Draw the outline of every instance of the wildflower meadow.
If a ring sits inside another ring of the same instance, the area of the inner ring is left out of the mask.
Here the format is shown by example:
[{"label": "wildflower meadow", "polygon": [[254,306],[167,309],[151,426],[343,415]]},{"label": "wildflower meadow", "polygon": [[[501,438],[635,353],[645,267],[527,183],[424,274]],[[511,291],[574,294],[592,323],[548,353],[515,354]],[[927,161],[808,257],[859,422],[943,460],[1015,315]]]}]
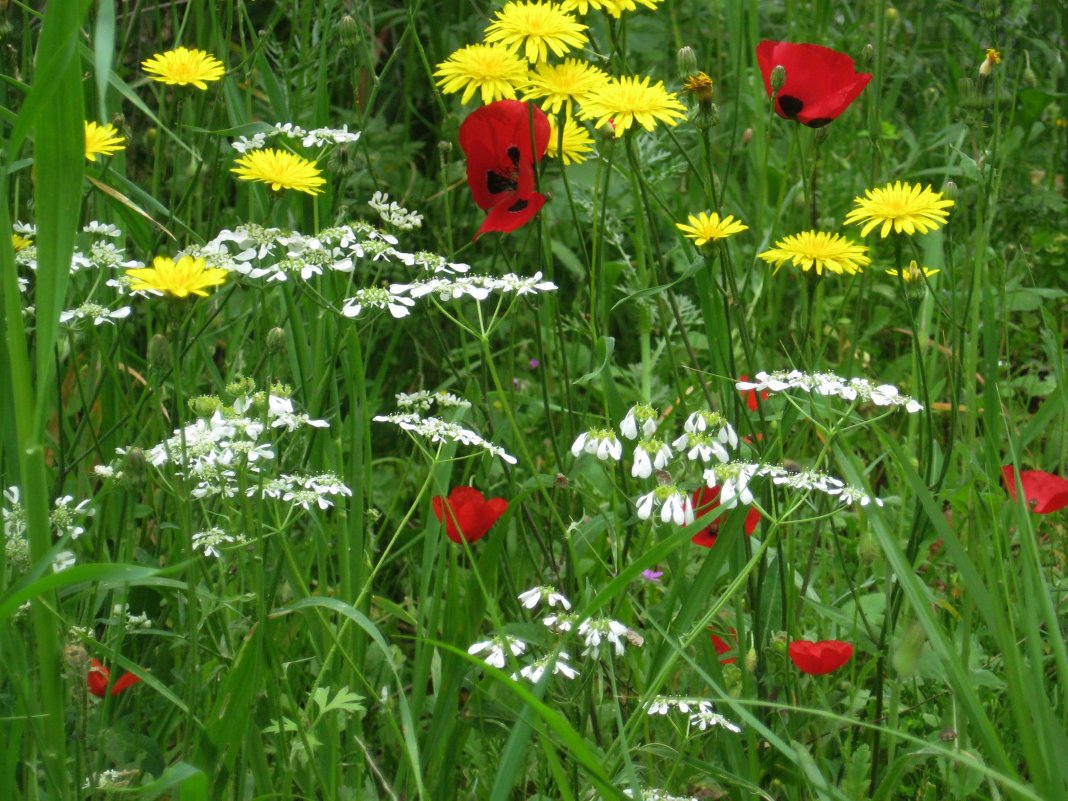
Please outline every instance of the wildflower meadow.
[{"label": "wildflower meadow", "polygon": [[1,558],[0,569],[0,800],[348,801],[1049,800],[1068,799],[1068,284],[1068,86],[1064,0],[699,0],[57,0],[0,2]]}]

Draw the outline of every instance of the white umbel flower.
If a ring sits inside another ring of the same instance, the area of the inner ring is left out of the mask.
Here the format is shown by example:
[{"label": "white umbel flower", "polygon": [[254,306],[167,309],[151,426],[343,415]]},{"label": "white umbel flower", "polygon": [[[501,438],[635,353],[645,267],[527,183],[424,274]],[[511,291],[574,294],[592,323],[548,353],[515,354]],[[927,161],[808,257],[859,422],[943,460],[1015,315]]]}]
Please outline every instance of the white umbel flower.
[{"label": "white umbel flower", "polygon": [[619,462],[623,455],[622,444],[612,431],[608,429],[593,429],[578,436],[571,448],[572,455],[576,457],[583,453],[591,454],[603,461],[610,459]]},{"label": "white umbel flower", "polygon": [[655,439],[642,439],[635,448],[631,473],[632,477],[641,478],[647,478],[652,475],[653,470],[663,470],[668,464],[672,457],[672,451],[666,443]]},{"label": "white umbel flower", "polygon": [[565,610],[571,610],[571,604],[569,600],[552,586],[537,586],[522,593],[517,597],[526,609],[534,609],[541,603],[547,603],[549,607],[561,606]]},{"label": "white umbel flower", "polygon": [[624,419],[620,424],[620,430],[624,437],[633,440],[638,439],[640,430],[642,436],[650,437],[655,433],[657,426],[657,413],[654,408],[646,404],[637,404],[630,409]]}]

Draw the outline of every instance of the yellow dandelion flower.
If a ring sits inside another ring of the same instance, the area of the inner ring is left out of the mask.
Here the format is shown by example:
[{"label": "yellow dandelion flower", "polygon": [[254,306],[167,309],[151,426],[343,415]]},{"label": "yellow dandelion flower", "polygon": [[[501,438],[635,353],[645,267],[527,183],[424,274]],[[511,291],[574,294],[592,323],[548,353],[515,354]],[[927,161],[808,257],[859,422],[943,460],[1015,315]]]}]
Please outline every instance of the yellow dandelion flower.
[{"label": "yellow dandelion flower", "polygon": [[586,127],[579,124],[571,117],[566,118],[563,129],[562,150],[559,132],[554,118],[550,117],[550,135],[546,152],[549,157],[555,158],[559,154],[564,165],[584,162],[593,149],[592,137]]},{"label": "yellow dandelion flower", "polygon": [[508,2],[496,15],[495,21],[486,28],[484,39],[487,43],[501,43],[515,53],[523,48],[527,62],[534,63],[547,60],[550,51],[557,56],[562,56],[573,48],[582,48],[588,41],[584,31],[588,28],[555,4],[544,2],[519,2]]},{"label": "yellow dandelion flower", "polygon": [[97,155],[104,155],[108,156],[125,149],[124,139],[119,134],[113,125],[109,124],[102,126],[94,122],[86,121],[84,125],[85,143],[85,156],[88,161],[95,162]]},{"label": "yellow dandelion flower", "polygon": [[11,240],[14,251],[17,252],[25,249],[32,245],[32,240],[13,233],[11,236]]},{"label": "yellow dandelion flower", "polygon": [[292,189],[312,195],[321,194],[324,181],[316,163],[284,150],[268,148],[249,151],[235,162],[237,166],[231,169],[241,180],[256,181],[269,184],[272,190]]},{"label": "yellow dandelion flower", "polygon": [[943,197],[942,193],[934,192],[931,188],[899,181],[881,188],[865,190],[866,197],[854,197],[855,208],[845,217],[845,224],[865,223],[860,236],[866,236],[876,225],[883,224],[879,236],[886,237],[892,229],[897,233],[913,234],[917,232],[922,233],[937,229],[946,223],[948,216],[947,210],[954,205],[954,201]]},{"label": "yellow dandelion flower", "polygon": [[[592,10],[604,11],[616,19],[620,18],[623,12],[636,11],[637,6],[634,0],[563,0],[560,4],[564,11],[573,11],[581,14],[585,14]],[[643,5],[650,9],[655,10],[657,6],[663,0],[637,0]]]},{"label": "yellow dandelion flower", "polygon": [[906,269],[899,271],[895,269],[888,269],[885,271],[887,275],[896,276],[900,276],[903,281],[907,283],[922,283],[926,279],[940,272],[940,269],[931,269],[919,266],[916,260],[912,260]]},{"label": "yellow dandelion flower", "polygon": [[985,59],[981,64],[979,70],[980,77],[985,78],[989,77],[992,73],[995,65],[1000,64],[1002,60],[1001,54],[998,50],[991,48],[987,48],[985,54]]},{"label": "yellow dandelion flower", "polygon": [[662,81],[650,86],[648,77],[641,79],[637,76],[625,76],[617,79],[611,79],[590,94],[583,103],[581,118],[595,120],[598,127],[611,121],[617,139],[636,122],[648,131],[653,130],[658,121],[674,127],[680,119],[685,119],[685,108],[674,93],[667,92]]},{"label": "yellow dandelion flower", "polygon": [[482,103],[486,105],[500,99],[515,99],[517,88],[525,84],[527,79],[527,68],[525,63],[506,47],[497,45],[475,44],[460,49],[451,54],[449,58],[437,65],[434,74],[444,94],[450,94],[463,89],[461,103],[467,103],[476,91],[480,91]]},{"label": "yellow dandelion flower", "polygon": [[176,262],[168,257],[155,257],[151,268],[126,269],[125,274],[133,279],[129,287],[133,291],[143,291],[183,298],[193,295],[208,297],[206,288],[222,285],[226,280],[228,274],[226,270],[219,268],[207,268],[204,258],[194,258],[187,255],[182,257]]},{"label": "yellow dandelion flower", "polygon": [[806,272],[814,268],[817,275],[822,275],[823,269],[838,274],[847,274],[852,275],[862,271],[863,267],[870,264],[870,258],[865,255],[867,248],[837,234],[813,231],[808,231],[788,236],[775,243],[775,247],[757,255],[763,260],[776,266],[776,273],[787,261]]},{"label": "yellow dandelion flower", "polygon": [[737,220],[731,215],[721,218],[715,211],[710,214],[702,212],[697,215],[688,215],[688,224],[682,223],[676,223],[676,227],[683,232],[685,236],[693,240],[696,246],[702,246],[708,242],[723,239],[748,229],[746,225]]},{"label": "yellow dandelion flower", "polygon": [[591,92],[605,84],[609,79],[606,73],[589,63],[578,59],[568,58],[561,64],[539,63],[529,77],[528,84],[522,91],[525,100],[540,100],[542,109],[550,114],[557,114],[565,105],[568,111],[573,103],[581,103]]},{"label": "yellow dandelion flower", "polygon": [[698,72],[687,77],[683,84],[683,92],[693,94],[700,103],[707,103],[712,100],[714,83],[712,78],[703,72]]},{"label": "yellow dandelion flower", "polygon": [[149,74],[152,79],[170,85],[191,85],[201,90],[207,90],[207,81],[217,81],[224,75],[224,65],[215,57],[201,50],[179,47],[159,54],[142,62],[142,69]]}]

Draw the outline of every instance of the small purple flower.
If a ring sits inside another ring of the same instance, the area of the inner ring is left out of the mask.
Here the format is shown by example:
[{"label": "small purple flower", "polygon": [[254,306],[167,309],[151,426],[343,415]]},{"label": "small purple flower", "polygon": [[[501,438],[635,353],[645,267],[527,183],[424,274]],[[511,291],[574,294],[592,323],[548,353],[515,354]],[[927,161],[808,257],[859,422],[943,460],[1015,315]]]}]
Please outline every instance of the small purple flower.
[{"label": "small purple flower", "polygon": [[647,569],[641,573],[642,580],[651,583],[659,583],[664,571],[659,571]]},{"label": "small purple flower", "polygon": [[529,359],[529,365],[530,369],[537,369],[540,365],[539,359],[534,358]]}]

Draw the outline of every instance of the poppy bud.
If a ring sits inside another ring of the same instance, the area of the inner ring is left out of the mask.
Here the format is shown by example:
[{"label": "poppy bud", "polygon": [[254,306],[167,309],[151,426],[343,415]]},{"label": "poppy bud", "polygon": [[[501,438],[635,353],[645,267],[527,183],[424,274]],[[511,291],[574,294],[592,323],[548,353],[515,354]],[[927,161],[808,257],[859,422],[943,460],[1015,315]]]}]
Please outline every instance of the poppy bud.
[{"label": "poppy bud", "polygon": [[343,44],[348,47],[355,47],[358,41],[359,31],[357,23],[351,15],[345,14],[340,20],[338,24],[338,33]]},{"label": "poppy bud", "polygon": [[865,63],[872,63],[874,60],[875,52],[873,44],[869,42],[864,47],[862,50],[862,58]]},{"label": "poppy bud", "polygon": [[885,13],[886,21],[891,25],[895,24],[898,21],[899,13],[895,7],[891,6],[887,8]]},{"label": "poppy bud", "polygon": [[1032,88],[1037,87],[1037,78],[1031,67],[1030,62],[1029,52],[1025,50],[1025,68],[1022,77],[1023,80],[1026,85]]},{"label": "poppy bud", "polygon": [[148,344],[147,351],[147,360],[150,368],[157,371],[164,372],[170,368],[172,361],[169,340],[164,334],[158,333],[151,337]]},{"label": "poppy bud", "polygon": [[690,46],[685,46],[677,52],[677,66],[679,77],[685,79],[698,71],[695,51]]},{"label": "poppy bud", "polygon": [[273,327],[268,331],[266,339],[267,349],[270,354],[275,355],[285,355],[287,346],[287,338],[286,333],[281,327]]},{"label": "poppy bud", "polygon": [[771,74],[770,81],[773,91],[777,93],[785,83],[786,79],[786,71],[784,66],[780,65],[777,65],[772,69]]}]

